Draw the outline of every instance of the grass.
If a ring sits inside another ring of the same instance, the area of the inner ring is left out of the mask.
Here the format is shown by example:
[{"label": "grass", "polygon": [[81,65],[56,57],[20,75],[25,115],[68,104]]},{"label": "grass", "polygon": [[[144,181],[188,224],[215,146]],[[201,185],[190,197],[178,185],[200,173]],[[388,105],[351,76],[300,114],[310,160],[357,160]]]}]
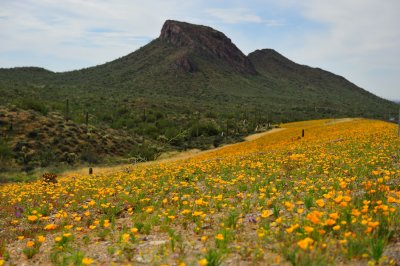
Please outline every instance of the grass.
[{"label": "grass", "polygon": [[223,260],[223,256],[220,251],[212,249],[208,250],[205,256],[206,262],[207,260],[207,265],[213,266],[217,266],[221,265],[221,264]]},{"label": "grass", "polygon": [[[0,227],[6,229],[0,232],[0,260],[13,264],[33,263],[78,264],[143,263],[176,265],[235,265],[243,263],[307,265],[327,265],[361,263],[377,263],[390,265],[392,258],[387,250],[390,243],[396,243],[400,223],[399,159],[400,143],[396,135],[396,125],[372,120],[357,119],[334,123],[329,119],[285,124],[283,130],[252,141],[236,144],[181,160],[135,165],[128,171],[119,171],[95,176],[77,175],[61,178],[55,183],[38,182],[7,184],[0,186]],[[305,138],[298,138],[302,128],[306,130]],[[22,249],[36,247],[38,252]]]}]

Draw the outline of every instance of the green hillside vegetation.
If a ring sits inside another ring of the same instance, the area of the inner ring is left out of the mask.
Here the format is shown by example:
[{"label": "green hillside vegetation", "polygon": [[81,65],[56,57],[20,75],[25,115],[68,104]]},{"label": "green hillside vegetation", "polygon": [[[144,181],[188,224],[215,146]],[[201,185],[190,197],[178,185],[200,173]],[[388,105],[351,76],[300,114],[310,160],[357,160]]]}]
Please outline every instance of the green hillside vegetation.
[{"label": "green hillside vegetation", "polygon": [[[156,154],[167,147],[149,138],[131,135],[124,131],[111,129],[106,127],[98,127],[90,125],[78,124],[66,119],[58,113],[50,112],[45,115],[33,110],[24,110],[13,107],[9,108],[0,107],[0,172],[11,172],[20,169],[28,172],[38,168],[59,167],[63,168],[80,165],[93,165],[99,163],[107,163],[124,162],[153,159]],[[6,180],[10,178],[5,174],[0,180]]]},{"label": "green hillside vegetation", "polygon": [[[297,64],[270,49],[256,51],[246,56],[222,33],[208,27],[173,21],[166,21],[159,37],[137,51],[106,64],[70,72],[56,73],[40,68],[30,67],[7,69],[0,69],[0,105],[12,105],[25,110],[33,110],[45,117],[55,112],[79,125],[84,124],[89,113],[90,125],[114,129],[120,134],[129,136],[136,141],[138,137],[147,139],[156,144],[158,150],[197,148],[204,149],[239,140],[245,135],[267,128],[268,123],[275,123],[331,117],[361,117],[382,119],[387,118],[388,113],[394,113],[398,110],[395,103],[382,99],[360,88],[343,78],[326,71]],[[127,149],[120,149],[118,155],[127,156]]]}]

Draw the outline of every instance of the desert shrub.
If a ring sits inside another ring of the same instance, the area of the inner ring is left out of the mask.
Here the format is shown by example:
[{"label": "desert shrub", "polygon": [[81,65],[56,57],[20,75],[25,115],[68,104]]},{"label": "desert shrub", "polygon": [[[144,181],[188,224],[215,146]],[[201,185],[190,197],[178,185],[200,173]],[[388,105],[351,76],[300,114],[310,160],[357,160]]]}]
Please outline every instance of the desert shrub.
[{"label": "desert shrub", "polygon": [[75,153],[69,152],[64,152],[61,157],[61,160],[65,162],[66,162],[71,165],[75,164],[78,158],[78,157]]},{"label": "desert shrub", "polygon": [[137,125],[139,121],[137,119],[131,118],[127,118],[125,122],[125,126],[130,129],[135,128]]},{"label": "desert shrub", "polygon": [[174,127],[169,127],[171,128],[167,128],[165,132],[165,135],[167,139],[171,139],[175,137],[179,134],[179,130],[178,129]]},{"label": "desert shrub", "polygon": [[4,140],[0,139],[0,161],[3,160],[7,160],[13,157],[13,152],[11,148]]},{"label": "desert shrub", "polygon": [[129,154],[130,157],[140,158],[145,160],[148,161],[156,159],[158,152],[158,150],[154,147],[147,144],[144,144],[135,146],[134,147]]},{"label": "desert shrub", "polygon": [[123,117],[121,117],[117,119],[112,122],[111,127],[111,128],[116,129],[120,129],[126,127],[127,123],[127,120]]},{"label": "desert shrub", "polygon": [[50,165],[52,163],[56,161],[56,156],[54,152],[50,149],[41,149],[43,150],[39,150],[36,156],[36,158],[39,162],[41,167],[46,167]]},{"label": "desert shrub", "polygon": [[146,122],[151,123],[155,122],[157,120],[155,115],[153,114],[150,114],[146,115]]},{"label": "desert shrub", "polygon": [[156,126],[161,129],[163,129],[173,127],[173,123],[170,120],[166,119],[161,119],[156,122]]},{"label": "desert shrub", "polygon": [[203,121],[200,121],[193,123],[190,130],[190,135],[193,137],[204,135],[205,136],[213,136],[218,135],[220,130],[216,124],[210,121],[202,122]]},{"label": "desert shrub", "polygon": [[165,135],[167,139],[170,143],[171,144],[176,146],[180,146],[183,142],[186,134],[182,134],[178,129],[174,127],[170,127],[165,131]]},{"label": "desert shrub", "polygon": [[100,121],[107,123],[112,123],[113,121],[113,117],[111,115],[107,114],[103,114],[99,117]]},{"label": "desert shrub", "polygon": [[100,158],[96,152],[92,149],[84,149],[80,155],[80,159],[85,162],[89,163],[93,163],[94,164],[99,162],[100,160]]},{"label": "desert shrub", "polygon": [[214,147],[219,147],[223,141],[223,137],[219,135],[215,136],[213,143]]},{"label": "desert shrub", "polygon": [[9,165],[9,161],[13,158],[14,154],[10,146],[1,139],[0,140],[0,170],[3,169],[3,170],[7,168]]},{"label": "desert shrub", "polygon": [[28,134],[27,132],[27,137],[33,139],[38,137],[39,133],[39,131],[37,130],[34,130],[30,131]]},{"label": "desert shrub", "polygon": [[38,112],[46,116],[49,110],[47,106],[44,103],[34,99],[24,98],[26,99],[22,99],[20,103],[18,103],[19,107],[20,107],[23,109],[30,109]]},{"label": "desert shrub", "polygon": [[122,108],[117,109],[116,113],[118,116],[122,116],[125,115],[129,113],[129,109],[126,107],[120,107]]},{"label": "desert shrub", "polygon": [[208,111],[205,115],[205,117],[209,118],[213,118],[214,119],[218,117],[218,116],[215,112],[211,111]]},{"label": "desert shrub", "polygon": [[157,120],[159,120],[163,118],[164,118],[164,114],[162,112],[158,111],[155,113],[155,115]]},{"label": "desert shrub", "polygon": [[159,129],[153,124],[145,124],[144,126],[143,124],[142,130],[143,134],[149,137],[156,138],[159,134]]}]

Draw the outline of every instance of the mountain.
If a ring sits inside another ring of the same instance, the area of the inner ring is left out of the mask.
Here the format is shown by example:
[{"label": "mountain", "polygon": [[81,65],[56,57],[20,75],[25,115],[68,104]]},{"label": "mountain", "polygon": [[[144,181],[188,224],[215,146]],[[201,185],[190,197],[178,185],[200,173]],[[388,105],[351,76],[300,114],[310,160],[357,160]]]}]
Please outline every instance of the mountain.
[{"label": "mountain", "polygon": [[350,82],[344,78],[319,68],[314,68],[298,64],[288,59],[272,49],[264,49],[262,50],[257,50],[249,54],[249,58],[256,68],[259,73],[278,83],[280,87],[290,95],[295,95],[292,93],[297,93],[296,97],[301,99],[308,98],[308,101],[313,101],[315,105],[316,109],[326,109],[331,108],[332,115],[338,112],[349,115],[353,113],[359,116],[380,118],[384,115],[381,111],[387,107],[394,108],[394,104],[384,99],[380,98]]},{"label": "mountain", "polygon": [[101,65],[74,71],[58,73],[35,67],[0,69],[0,104],[23,109],[32,109],[46,116],[51,112],[67,113],[74,123],[81,124],[85,122],[86,114],[89,113],[91,125],[111,128],[134,137],[144,137],[158,144],[159,149],[208,148],[220,144],[239,140],[243,136],[261,128],[268,122],[278,123],[282,122],[330,117],[350,117],[387,118],[387,114],[397,112],[397,107],[395,103],[382,99],[358,87],[344,78],[318,68],[313,68],[295,63],[271,49],[256,50],[247,56],[240,51],[230,39],[221,32],[205,26],[169,20],[163,26],[159,37],[134,52],[110,62]]}]

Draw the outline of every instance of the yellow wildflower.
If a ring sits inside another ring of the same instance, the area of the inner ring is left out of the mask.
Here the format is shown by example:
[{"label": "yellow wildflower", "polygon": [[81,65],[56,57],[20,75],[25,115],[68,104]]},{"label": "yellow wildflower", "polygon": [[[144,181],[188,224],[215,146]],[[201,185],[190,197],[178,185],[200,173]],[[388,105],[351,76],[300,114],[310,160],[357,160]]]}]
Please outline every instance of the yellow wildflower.
[{"label": "yellow wildflower", "polygon": [[327,219],[329,220],[326,220],[325,224],[329,226],[331,226],[335,224],[336,222],[336,221],[332,219]]},{"label": "yellow wildflower", "polygon": [[314,231],[314,228],[309,226],[305,226],[304,229],[307,233],[310,233]]},{"label": "yellow wildflower", "polygon": [[42,235],[41,235],[37,236],[37,238],[38,242],[42,243],[46,241],[45,240],[46,238]]},{"label": "yellow wildflower", "polygon": [[198,261],[198,262],[200,266],[205,266],[209,263],[208,262],[206,258],[204,258]]},{"label": "yellow wildflower", "polygon": [[216,239],[221,241],[224,240],[224,236],[220,233],[218,235],[217,233]]},{"label": "yellow wildflower", "polygon": [[33,222],[37,220],[38,218],[38,216],[34,215],[29,215],[28,217],[28,221]]},{"label": "yellow wildflower", "polygon": [[122,235],[122,241],[123,243],[127,243],[129,241],[130,235],[131,234],[125,233]]},{"label": "yellow wildflower", "polygon": [[266,218],[267,218],[273,214],[274,213],[270,210],[263,210],[261,214],[261,217]]},{"label": "yellow wildflower", "polygon": [[332,229],[336,231],[339,230],[340,230],[340,225],[337,225],[332,228]]},{"label": "yellow wildflower", "polygon": [[306,238],[297,242],[297,244],[301,249],[305,250],[309,249],[312,244],[314,241],[314,240],[308,237],[306,237]]},{"label": "yellow wildflower", "polygon": [[329,217],[335,220],[339,218],[339,214],[337,213],[332,213],[328,215],[330,216]]},{"label": "yellow wildflower", "polygon": [[343,198],[340,194],[339,196],[334,199],[334,200],[336,203],[340,203],[342,200]]},{"label": "yellow wildflower", "polygon": [[44,229],[45,230],[53,230],[57,228],[58,227],[54,224],[49,224],[45,226]]},{"label": "yellow wildflower", "polygon": [[322,199],[318,199],[317,201],[316,199],[316,204],[320,207],[324,207],[325,205],[325,201]]},{"label": "yellow wildflower", "polygon": [[93,263],[94,260],[90,258],[85,257],[85,258],[82,259],[82,263],[85,265],[89,265]]},{"label": "yellow wildflower", "polygon": [[29,248],[34,246],[35,244],[35,242],[33,241],[29,241],[25,244],[27,245],[25,246]]}]

